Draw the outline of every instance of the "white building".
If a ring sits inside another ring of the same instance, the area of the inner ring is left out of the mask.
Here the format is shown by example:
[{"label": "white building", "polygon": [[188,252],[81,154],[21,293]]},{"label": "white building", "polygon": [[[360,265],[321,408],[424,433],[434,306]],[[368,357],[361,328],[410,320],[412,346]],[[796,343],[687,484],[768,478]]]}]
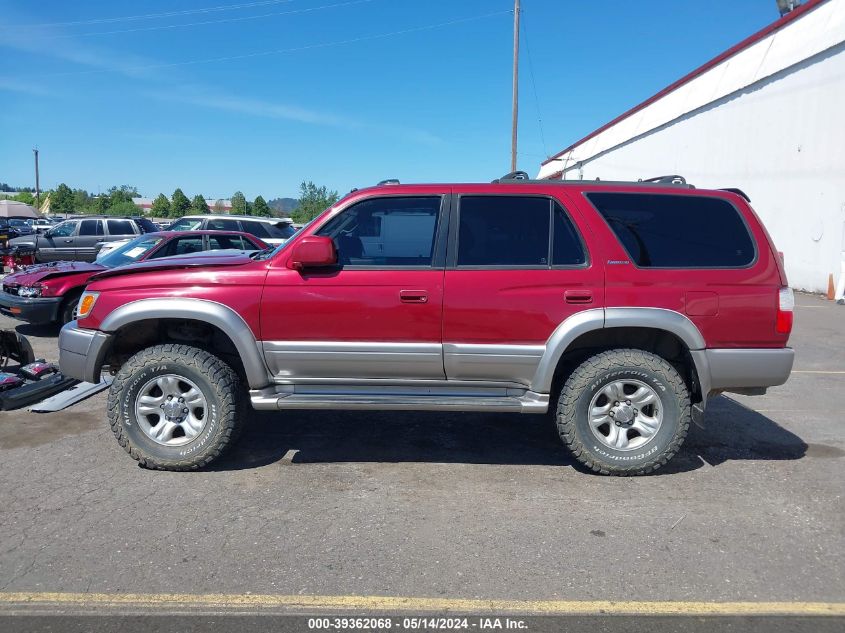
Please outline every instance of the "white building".
[{"label": "white building", "polygon": [[840,295],[845,281],[845,0],[811,0],[542,164],[539,178],[631,180],[678,173],[701,188],[738,187],[747,193],[784,257],[790,282],[795,288],[827,292],[829,275],[839,278]]}]

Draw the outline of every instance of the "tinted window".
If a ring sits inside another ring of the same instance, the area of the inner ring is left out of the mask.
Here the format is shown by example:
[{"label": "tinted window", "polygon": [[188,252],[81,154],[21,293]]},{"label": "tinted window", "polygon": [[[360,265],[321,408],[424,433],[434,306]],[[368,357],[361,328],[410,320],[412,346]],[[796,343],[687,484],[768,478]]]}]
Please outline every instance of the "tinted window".
[{"label": "tinted window", "polygon": [[557,266],[575,266],[585,264],[586,260],[583,245],[578,233],[565,211],[558,203],[553,202],[553,244],[552,265]]},{"label": "tinted window", "polygon": [[197,237],[182,237],[174,239],[168,246],[168,256],[175,255],[191,254],[204,251],[202,235]]},{"label": "tinted window", "polygon": [[457,265],[462,266],[532,266],[545,267],[549,266],[550,222],[551,201],[547,198],[510,196],[461,196],[460,203]]},{"label": "tinted window", "polygon": [[[218,219],[213,219],[208,221],[207,226],[207,230],[241,231],[238,220]],[[170,230],[175,230],[172,226]]]},{"label": "tinted window", "polygon": [[216,236],[209,236],[209,250],[229,249],[244,250],[259,250],[250,241],[238,235],[220,235]]},{"label": "tinted window", "polygon": [[711,197],[645,194],[589,193],[588,198],[603,216],[622,244],[633,262],[642,267],[742,267],[750,264],[755,257],[754,243],[745,224],[736,209],[725,200]]},{"label": "tinted window", "polygon": [[140,229],[140,232],[144,233],[148,233],[157,232],[158,228],[153,222],[146,218],[138,218],[134,220]]},{"label": "tinted window", "polygon": [[296,233],[296,230],[291,223],[285,222],[281,222],[275,225],[267,225],[271,238],[280,239],[288,239]]},{"label": "tinted window", "polygon": [[317,234],[332,237],[336,245],[340,263],[349,265],[416,266],[431,266],[438,217],[441,201],[440,197],[417,197],[413,198],[385,198],[363,201],[347,209],[324,226]]},{"label": "tinted window", "polygon": [[127,220],[107,220],[109,235],[134,235],[135,232],[131,221]]},{"label": "tinted window", "polygon": [[270,237],[270,233],[268,230],[268,225],[259,222],[242,220],[243,230],[253,235],[264,238],[265,237]]},{"label": "tinted window", "polygon": [[83,220],[80,224],[78,236],[94,236],[103,235],[103,231],[102,222],[99,220]]}]

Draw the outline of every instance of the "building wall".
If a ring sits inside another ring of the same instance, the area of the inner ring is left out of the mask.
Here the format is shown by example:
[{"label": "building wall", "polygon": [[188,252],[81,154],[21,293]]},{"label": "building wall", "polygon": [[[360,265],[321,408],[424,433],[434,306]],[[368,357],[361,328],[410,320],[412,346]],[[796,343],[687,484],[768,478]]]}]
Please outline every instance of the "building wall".
[{"label": "building wall", "polygon": [[784,252],[789,283],[797,288],[815,291],[827,291],[829,273],[838,279],[845,251],[845,42],[797,64],[579,163],[578,148],[574,149],[562,177],[566,179],[636,179],[668,174],[683,174],[691,184],[704,188],[737,187],[745,190],[780,250]]}]

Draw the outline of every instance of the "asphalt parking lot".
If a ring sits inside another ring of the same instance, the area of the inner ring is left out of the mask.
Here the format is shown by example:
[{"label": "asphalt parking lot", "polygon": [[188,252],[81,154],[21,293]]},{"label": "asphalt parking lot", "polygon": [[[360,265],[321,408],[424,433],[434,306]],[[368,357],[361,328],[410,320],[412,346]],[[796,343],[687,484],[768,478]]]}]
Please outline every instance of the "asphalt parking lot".
[{"label": "asphalt parking lot", "polygon": [[[799,295],[793,344],[798,353],[790,383],[759,398],[721,397],[711,402],[704,430],[695,428],[681,453],[659,475],[629,479],[598,477],[579,470],[563,450],[549,417],[516,415],[338,412],[255,413],[238,447],[211,469],[196,474],[141,470],[116,443],[104,418],[104,393],[57,414],[0,413],[0,597],[18,592],[86,594],[208,594],[310,596],[373,596],[504,601],[590,601],[845,602],[845,421],[841,406],[845,380],[845,308],[812,296]],[[18,326],[42,356],[56,359],[55,330]],[[0,327],[15,327],[15,322],[0,316]]]}]

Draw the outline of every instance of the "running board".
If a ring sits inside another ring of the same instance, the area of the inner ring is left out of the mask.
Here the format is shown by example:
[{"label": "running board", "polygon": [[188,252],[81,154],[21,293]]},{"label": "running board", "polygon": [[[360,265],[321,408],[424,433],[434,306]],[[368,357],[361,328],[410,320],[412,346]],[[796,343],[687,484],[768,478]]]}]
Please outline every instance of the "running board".
[{"label": "running board", "polygon": [[271,388],[263,390],[250,390],[250,397],[253,408],[260,410],[332,409],[341,410],[405,410],[428,411],[476,411],[527,413],[546,413],[549,405],[549,395],[527,391],[518,396],[449,395],[440,393],[426,395],[412,394],[379,394],[283,393]]}]

